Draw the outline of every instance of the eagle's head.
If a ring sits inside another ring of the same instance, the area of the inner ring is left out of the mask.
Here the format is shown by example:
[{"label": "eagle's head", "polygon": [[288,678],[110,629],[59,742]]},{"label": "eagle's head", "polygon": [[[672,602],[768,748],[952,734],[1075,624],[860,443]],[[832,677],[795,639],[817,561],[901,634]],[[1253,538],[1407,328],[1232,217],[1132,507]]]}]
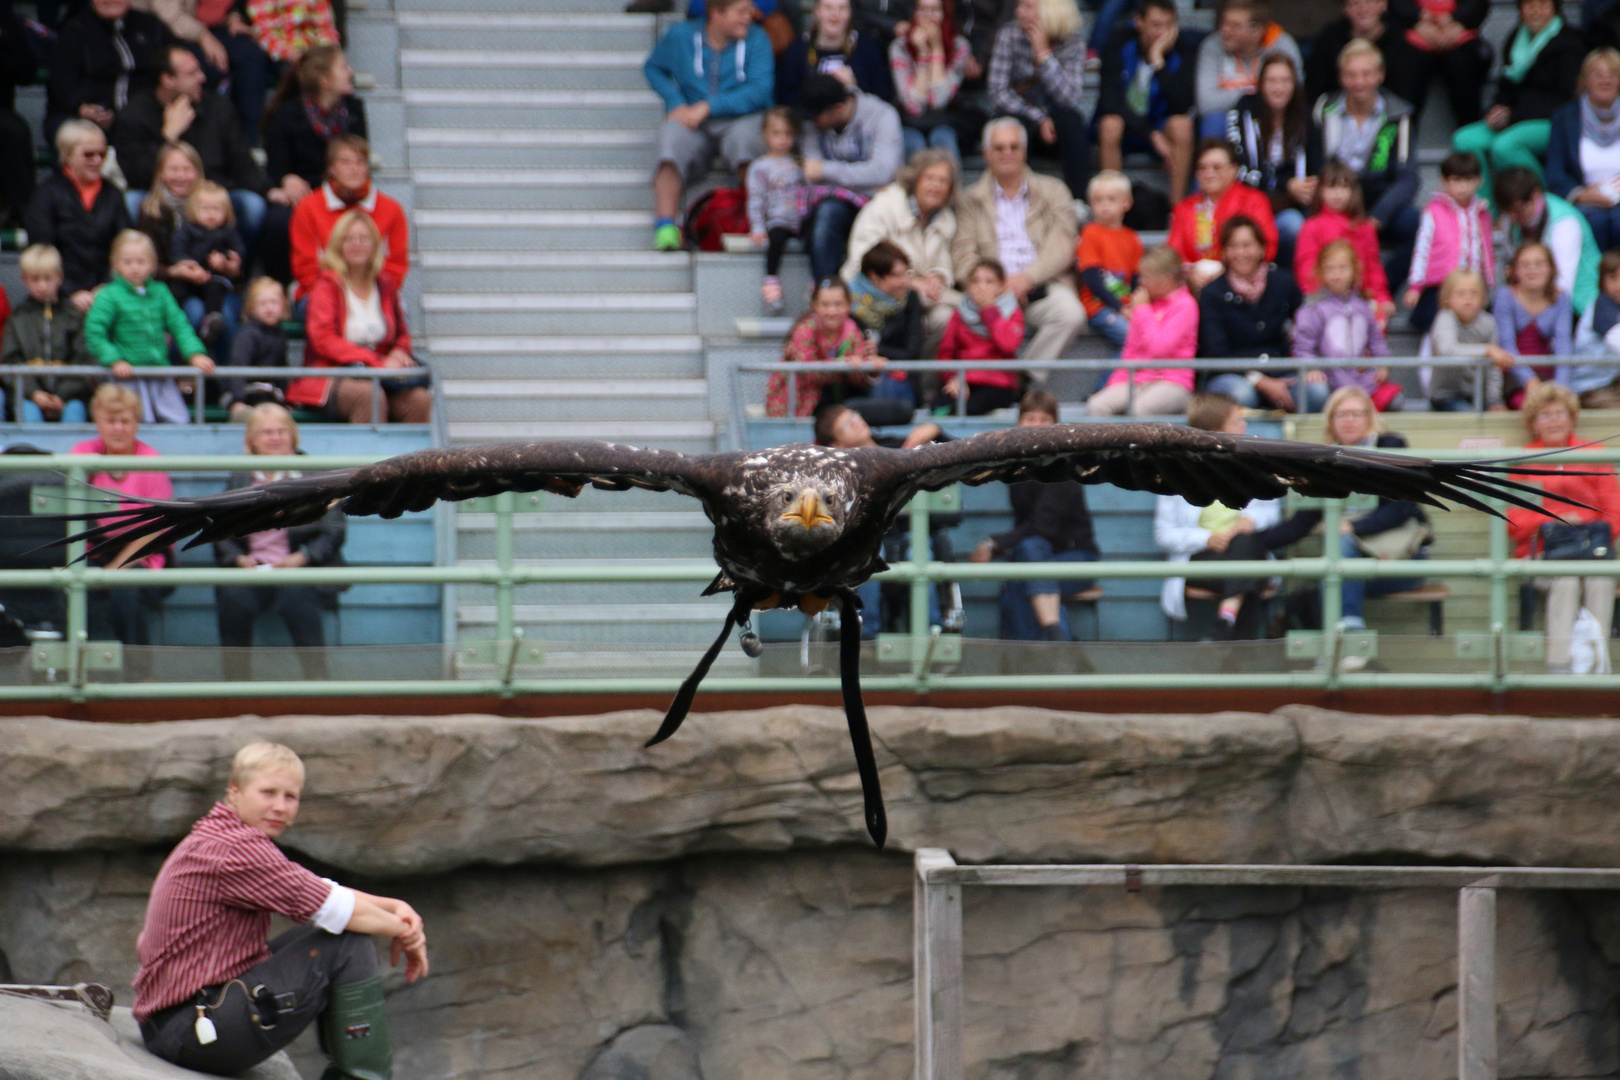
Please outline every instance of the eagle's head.
[{"label": "eagle's head", "polygon": [[767,491],[764,509],[765,525],[769,539],[782,555],[790,559],[800,559],[816,554],[837,540],[843,534],[847,513],[847,502],[835,488],[842,485],[828,483],[824,478],[795,477],[773,485]]}]

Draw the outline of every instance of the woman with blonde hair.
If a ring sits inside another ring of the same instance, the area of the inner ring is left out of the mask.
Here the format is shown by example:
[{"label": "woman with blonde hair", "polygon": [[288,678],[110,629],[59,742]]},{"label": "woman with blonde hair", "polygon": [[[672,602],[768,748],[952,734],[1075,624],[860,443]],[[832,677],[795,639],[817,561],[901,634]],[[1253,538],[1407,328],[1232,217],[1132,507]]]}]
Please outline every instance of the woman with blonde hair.
[{"label": "woman with blonde hair", "polygon": [[[1340,520],[1340,556],[1349,559],[1370,557],[1405,559],[1424,558],[1433,535],[1422,508],[1412,501],[1381,499],[1371,511],[1346,511]],[[1323,409],[1325,444],[1341,446],[1386,449],[1407,448],[1407,439],[1387,430],[1369,394],[1360,385],[1346,385],[1332,392]],[[1389,578],[1345,579],[1341,586],[1341,629],[1365,629],[1364,600],[1368,598],[1420,588],[1422,579]],[[1323,523],[1321,510],[1304,510],[1260,535],[1268,549],[1282,548],[1312,534]],[[1346,668],[1360,668],[1362,658],[1346,657]]]},{"label": "woman with blonde hair", "polygon": [[[253,622],[258,615],[272,611],[280,616],[298,653],[306,680],[327,678],[322,619],[323,609],[335,606],[335,597],[345,586],[267,585],[259,575],[253,583],[215,587],[217,623],[227,681],[242,681],[250,678],[250,658],[246,650],[253,645]],[[333,507],[318,523],[270,530],[214,543],[215,562],[220,566],[266,571],[272,581],[277,569],[344,565],[341,553],[347,529],[342,511]],[[282,457],[300,454],[298,427],[286,409],[270,401],[255,406],[247,415],[243,447],[249,455]],[[302,475],[288,470],[256,470],[233,474],[226,490],[235,490]]]},{"label": "woman with blonde hair", "polygon": [[[305,368],[364,366],[408,371],[404,378],[384,380],[380,421],[427,423],[432,409],[426,372],[414,359],[404,311],[395,282],[382,272],[386,257],[382,237],[370,214],[352,209],[338,218],[321,258],[321,272],[307,302]],[[306,378],[295,380],[288,389],[288,401],[305,407],[325,409],[330,416],[353,423],[372,423],[372,384],[371,380]]]},{"label": "woman with blonde hair", "polygon": [[993,114],[1015,116],[1028,131],[1030,150],[1055,152],[1061,160],[1064,179],[1072,194],[1084,194],[1092,171],[1090,125],[1081,108],[1087,45],[1076,0],[1018,0],[1015,16],[997,31],[987,79]]},{"label": "woman with blonde hair", "polygon": [[[1592,559],[1612,557],[1614,522],[1620,521],[1620,484],[1612,465],[1582,462],[1567,473],[1558,461],[1544,462],[1560,472],[1537,478],[1545,495],[1557,496],[1590,505],[1591,511],[1564,504],[1551,510],[1555,517],[1527,509],[1513,508],[1508,511],[1508,531],[1516,546],[1515,558]],[[1546,661],[1549,672],[1560,673],[1572,670],[1572,637],[1575,624],[1583,608],[1596,620],[1604,643],[1608,642],[1615,598],[1615,578],[1594,576],[1537,578],[1534,585],[1547,592]],[[1576,394],[1560,384],[1545,381],[1527,393],[1521,407],[1525,427],[1532,437],[1524,448],[1538,452],[1581,445],[1574,429],[1581,409]]]},{"label": "woman with blonde hair", "polygon": [[61,167],[51,171],[37,187],[25,213],[24,223],[30,243],[54,245],[62,255],[64,278],[61,295],[81,312],[88,312],[97,286],[110,279],[109,255],[114,237],[129,227],[130,219],[124,196],[112,183],[103,181],[101,173],[108,152],[106,135],[95,122],[70,118],[57,129],[55,141]]},{"label": "woman with blonde hair", "polygon": [[1575,100],[1553,112],[1550,120],[1545,175],[1546,191],[1576,206],[1590,224],[1599,252],[1620,246],[1620,51],[1607,46],[1590,52],[1581,66]]},{"label": "woman with blonde hair", "polygon": [[928,334],[924,355],[932,356],[961,295],[950,286],[953,278],[951,247],[958,225],[953,207],[961,183],[957,159],[946,149],[928,148],[913,154],[891,184],[879,191],[855,218],[848,244],[848,256],[840,274],[847,281],[854,281],[866,253],[883,240],[894,244],[906,253],[913,275],[913,285],[926,311]]},{"label": "woman with blonde hair", "polygon": [[132,191],[127,195],[135,228],[151,237],[159,256],[159,266],[153,277],[166,283],[172,277],[201,284],[207,280],[207,269],[193,263],[176,265],[170,263],[171,242],[175,231],[184,221],[186,202],[205,175],[205,167],[198,152],[187,142],[166,142],[157,151],[154,162],[152,187],[146,192]]}]

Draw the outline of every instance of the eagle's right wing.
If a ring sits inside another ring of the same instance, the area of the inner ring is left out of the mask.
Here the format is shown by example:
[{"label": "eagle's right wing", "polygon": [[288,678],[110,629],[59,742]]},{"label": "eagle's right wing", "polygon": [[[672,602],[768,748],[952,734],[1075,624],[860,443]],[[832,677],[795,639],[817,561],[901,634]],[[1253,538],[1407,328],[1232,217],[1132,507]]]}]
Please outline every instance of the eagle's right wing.
[{"label": "eagle's right wing", "polygon": [[542,490],[574,498],[587,484],[610,491],[637,488],[704,496],[710,458],[601,442],[512,443],[417,451],[355,469],[313,474],[191,499],[133,500],[116,508],[64,516],[69,520],[93,520],[96,524],[67,539],[86,539],[93,557],[114,556],[108,565],[119,566],[149,551],[161,549],[195,533],[188,546],[315,522],[335,506],[352,515],[377,515],[387,518],[427,509],[440,500],[457,501],[502,493]]}]

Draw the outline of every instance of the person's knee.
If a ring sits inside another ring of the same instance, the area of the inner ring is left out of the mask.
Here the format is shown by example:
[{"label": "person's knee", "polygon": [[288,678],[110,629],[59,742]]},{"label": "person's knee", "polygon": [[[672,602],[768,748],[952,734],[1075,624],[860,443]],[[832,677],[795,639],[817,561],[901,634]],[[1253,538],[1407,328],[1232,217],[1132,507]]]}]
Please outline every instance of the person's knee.
[{"label": "person's knee", "polygon": [[1116,148],[1122,142],[1124,131],[1124,122],[1122,117],[1115,115],[1105,115],[1098,118],[1097,127],[1097,137],[1099,146],[1110,149]]},{"label": "person's knee", "polygon": [[1039,312],[1036,323],[1041,329],[1049,326],[1063,329],[1071,335],[1078,332],[1086,322],[1085,310],[1078,298],[1072,291],[1054,284],[1049,287],[1048,296],[1038,304]]},{"label": "person's knee", "polygon": [[335,939],[331,947],[335,954],[332,980],[334,984],[344,984],[364,981],[377,976],[380,971],[375,944],[371,935],[346,930],[336,935],[332,935]]}]

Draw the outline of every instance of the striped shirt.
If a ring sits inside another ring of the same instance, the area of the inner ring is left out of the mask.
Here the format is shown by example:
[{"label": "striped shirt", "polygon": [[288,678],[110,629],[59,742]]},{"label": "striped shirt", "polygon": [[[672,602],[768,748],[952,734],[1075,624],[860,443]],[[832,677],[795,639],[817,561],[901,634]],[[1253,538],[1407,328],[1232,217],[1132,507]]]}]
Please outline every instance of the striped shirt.
[{"label": "striped shirt", "polygon": [[994,194],[995,220],[999,260],[1009,276],[1025,271],[1037,259],[1038,251],[1028,234],[1027,217],[1029,206],[1029,191],[1026,179],[1016,196],[1008,197],[999,183],[992,184]]},{"label": "striped shirt", "polygon": [[[267,941],[273,912],[299,923],[314,923],[335,932],[344,928],[353,909],[352,898],[345,904],[334,902],[341,894],[354,895],[289,860],[266,834],[246,824],[231,807],[220,801],[200,820],[167,858],[153,885],[145,925],[136,945],[140,966],[133,983],[136,994],[133,1013],[137,1021],[191,998],[200,989],[230,980],[271,956]],[[334,931],[335,915],[343,916]]]}]

